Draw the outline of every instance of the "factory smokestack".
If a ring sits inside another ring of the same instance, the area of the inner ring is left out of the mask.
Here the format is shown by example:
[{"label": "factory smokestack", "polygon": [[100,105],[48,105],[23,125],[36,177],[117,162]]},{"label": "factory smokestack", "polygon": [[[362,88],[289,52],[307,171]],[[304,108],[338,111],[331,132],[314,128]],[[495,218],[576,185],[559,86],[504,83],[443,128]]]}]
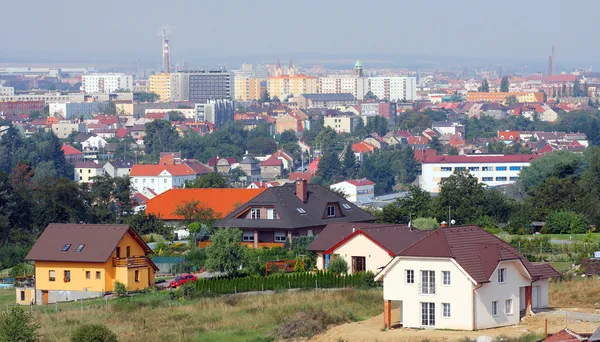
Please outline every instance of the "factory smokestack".
[{"label": "factory smokestack", "polygon": [[166,29],[163,29],[162,49],[163,53],[163,72],[165,73],[169,73],[170,57],[170,50],[169,41],[167,38]]}]

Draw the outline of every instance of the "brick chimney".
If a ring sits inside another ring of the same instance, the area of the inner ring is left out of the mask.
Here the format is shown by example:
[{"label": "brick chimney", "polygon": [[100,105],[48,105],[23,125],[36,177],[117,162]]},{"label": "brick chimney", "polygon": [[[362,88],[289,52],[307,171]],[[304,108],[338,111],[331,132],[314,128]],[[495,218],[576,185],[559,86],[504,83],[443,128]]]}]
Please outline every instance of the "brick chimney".
[{"label": "brick chimney", "polygon": [[297,179],[296,182],[296,195],[303,203],[307,203],[308,196],[307,181],[304,179]]},{"label": "brick chimney", "polygon": [[442,221],[440,225],[440,228],[446,228],[448,226],[446,222],[447,221]]}]

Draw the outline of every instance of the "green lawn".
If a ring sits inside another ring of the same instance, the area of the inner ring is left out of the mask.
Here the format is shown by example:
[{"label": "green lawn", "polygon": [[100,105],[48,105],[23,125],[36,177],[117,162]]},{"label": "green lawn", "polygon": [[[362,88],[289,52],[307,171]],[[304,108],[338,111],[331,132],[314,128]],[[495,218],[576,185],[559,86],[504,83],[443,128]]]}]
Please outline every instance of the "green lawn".
[{"label": "green lawn", "polygon": [[[539,236],[548,237],[552,240],[578,241],[582,241],[587,234],[540,234],[534,236]],[[529,234],[527,235],[515,235],[499,234],[498,237],[505,239],[508,237],[509,239],[512,238],[526,237],[530,238],[533,236]],[[600,243],[600,233],[593,233],[593,243]]]},{"label": "green lawn", "polygon": [[[382,309],[382,289],[361,290],[357,289],[337,289],[333,290],[286,291],[267,294],[228,295],[189,300],[171,299],[168,291],[136,295],[129,298],[108,300],[108,307],[103,300],[84,301],[82,309],[79,303],[61,303],[57,313],[55,305],[24,307],[25,310],[31,311],[41,325],[40,333],[44,341],[68,341],[73,330],[83,324],[104,324],[118,336],[120,341],[225,341],[229,342],[240,341],[266,342],[276,340],[274,330],[280,328],[289,331],[300,330],[309,335],[314,334],[313,327],[323,321],[333,324],[367,319],[381,313]],[[14,305],[15,298],[14,290],[0,290],[0,304]],[[325,329],[324,325],[318,329]]]}]

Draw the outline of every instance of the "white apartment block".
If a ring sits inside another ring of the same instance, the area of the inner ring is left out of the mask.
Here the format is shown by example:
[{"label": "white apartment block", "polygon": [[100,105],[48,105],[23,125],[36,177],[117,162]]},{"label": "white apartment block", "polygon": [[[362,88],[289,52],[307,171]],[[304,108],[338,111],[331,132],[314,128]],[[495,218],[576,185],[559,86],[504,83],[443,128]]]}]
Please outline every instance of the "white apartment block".
[{"label": "white apartment block", "polygon": [[0,95],[10,96],[14,95],[14,87],[0,86]]},{"label": "white apartment block", "polygon": [[319,77],[318,82],[318,92],[323,94],[344,93],[350,93],[358,100],[363,100],[365,95],[369,90],[369,82],[368,78],[355,76],[356,75],[340,75],[338,76]]},{"label": "white apartment block", "polygon": [[372,93],[380,99],[386,99],[390,101],[400,101],[404,100],[409,101],[417,100],[416,89],[416,77],[396,76],[393,77],[369,77],[369,88]]},{"label": "white apartment block", "polygon": [[341,192],[345,194],[347,200],[353,203],[358,204],[370,203],[374,195],[374,189],[375,183],[367,179],[358,179],[354,180],[347,180],[337,183],[331,185],[329,189],[334,190]]},{"label": "white apartment block", "polygon": [[468,171],[482,183],[490,187],[506,185],[511,184],[518,180],[519,174],[522,168],[529,166],[532,160],[540,157],[542,155],[485,155],[478,154],[474,155],[426,155],[422,162],[422,173],[420,179],[420,186],[423,190],[435,193],[439,192],[442,184],[449,177],[456,171],[464,170]]},{"label": "white apartment block", "polygon": [[49,103],[49,114],[52,116],[59,117],[65,119],[78,119],[82,116],[86,116],[94,114],[103,113],[108,104],[107,102],[57,102],[55,103]]},{"label": "white apartment block", "polygon": [[82,76],[82,89],[84,93],[110,93],[120,89],[131,90],[133,86],[133,76],[122,73],[96,73],[94,74],[87,74]]}]

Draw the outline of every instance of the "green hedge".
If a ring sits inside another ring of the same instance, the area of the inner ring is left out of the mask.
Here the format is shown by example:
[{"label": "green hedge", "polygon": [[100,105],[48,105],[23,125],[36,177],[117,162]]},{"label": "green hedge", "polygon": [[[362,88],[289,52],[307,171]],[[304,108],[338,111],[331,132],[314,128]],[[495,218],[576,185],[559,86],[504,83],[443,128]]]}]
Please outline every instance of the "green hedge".
[{"label": "green hedge", "polygon": [[319,272],[313,273],[309,272],[285,274],[278,274],[265,277],[259,277],[255,276],[240,278],[222,278],[200,279],[195,282],[197,291],[215,294],[227,294],[245,292],[274,290],[295,289],[334,288],[363,287],[372,287],[377,286],[373,280],[374,276],[371,272],[337,276],[330,272]]}]

